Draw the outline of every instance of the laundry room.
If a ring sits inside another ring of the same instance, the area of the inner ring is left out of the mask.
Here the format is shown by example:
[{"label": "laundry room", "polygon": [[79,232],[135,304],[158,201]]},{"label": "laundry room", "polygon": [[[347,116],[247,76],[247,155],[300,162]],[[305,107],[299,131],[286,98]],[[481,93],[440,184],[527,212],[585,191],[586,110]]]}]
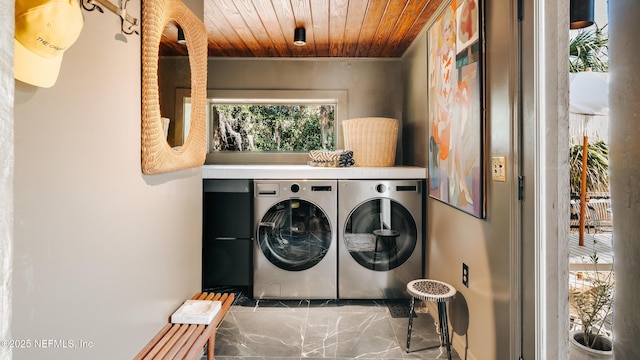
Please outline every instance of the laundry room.
[{"label": "laundry room", "polygon": [[[205,77],[186,56],[160,56],[159,61],[142,61],[146,51],[140,34],[122,35],[120,18],[112,13],[83,10],[84,24],[79,38],[65,53],[56,84],[48,90],[14,80],[10,66],[3,74],[15,85],[15,178],[12,191],[14,204],[10,301],[12,338],[81,338],[94,343],[94,348],[14,350],[15,359],[133,358],[166,324],[171,313],[197,292],[241,289],[246,306],[228,312],[226,320],[237,322],[221,325],[215,346],[230,345],[215,358],[262,356],[274,350],[272,358],[355,358],[374,351],[389,358],[438,356],[439,348],[418,351],[440,343],[432,320],[438,319],[435,304],[420,306],[413,327],[412,353],[405,356],[410,280],[426,277],[446,281],[458,291],[448,304],[454,357],[467,353],[478,359],[507,358],[503,340],[511,333],[509,311],[514,306],[510,285],[511,224],[512,177],[501,183],[487,182],[485,219],[463,212],[429,195],[429,146],[427,84],[427,34],[422,31],[401,56],[379,57],[207,57]],[[261,140],[238,133],[228,115],[232,105],[247,105],[247,98],[317,106],[321,137],[303,152],[291,151],[282,144],[309,139],[305,129],[296,134],[286,121],[277,124],[279,131]],[[488,116],[486,152],[510,155],[511,98],[505,90],[511,81],[498,71],[513,65],[495,54],[487,72]],[[392,119],[396,125],[392,151],[382,146],[365,151],[393,158],[385,166],[358,166],[358,153],[346,147],[344,124],[351,119]],[[204,165],[153,172],[174,160],[144,155],[141,165],[141,153],[170,143],[169,153],[190,155],[189,131],[206,131]],[[227,135],[215,139],[213,115],[201,130],[176,121],[204,109],[191,95],[193,71],[206,81],[206,108],[216,105]],[[157,102],[169,124],[166,128],[160,118],[150,127],[142,107],[150,105],[142,64],[159,64]],[[240,152],[238,138],[249,141],[241,146],[281,146],[281,151]],[[144,2],[129,2],[128,14],[141,20]],[[491,23],[491,34],[507,34],[511,30],[506,21]],[[507,43],[493,41],[487,51],[501,54],[511,50]],[[514,9],[491,6],[492,19],[503,19]],[[310,157],[311,150],[322,150],[325,144],[330,161]],[[241,353],[241,340],[253,341],[252,353]],[[208,151],[219,145],[222,138],[234,151]],[[184,1],[191,7],[204,14],[202,1]],[[468,287],[462,283],[462,264],[468,265]],[[184,26],[189,48],[189,36],[197,25]],[[311,322],[310,308],[318,310]],[[276,319],[264,313],[279,313]]]},{"label": "laundry room", "polygon": [[[268,356],[289,357],[289,353],[325,357],[357,357],[380,352],[397,357],[405,347],[410,296],[405,288],[411,280],[425,278],[426,225],[426,167],[407,164],[403,158],[405,146],[417,140],[403,121],[403,61],[388,59],[295,60],[239,59],[209,59],[209,81],[217,85],[207,93],[210,112],[207,135],[209,150],[202,172],[203,182],[203,224],[202,291],[237,293],[237,305],[217,332],[216,355]],[[295,152],[288,149],[285,129],[271,133],[271,143],[279,142],[285,150],[255,151],[261,146],[260,134],[252,134],[252,142],[228,135],[250,133],[239,124],[246,118],[230,121],[233,114],[245,114],[239,104],[268,105],[263,99],[286,106],[294,100],[313,109],[308,112],[326,114],[328,125],[315,131],[320,137],[316,143],[299,145]],[[436,340],[419,337],[435,329],[425,323],[427,315],[417,317],[414,349],[419,350]],[[372,316],[379,322],[375,335],[367,331],[356,339],[348,328],[364,325]],[[320,323],[333,324],[338,332],[322,343],[314,343]],[[255,339],[270,337],[275,342],[286,342],[287,346],[273,347]],[[161,67],[177,69],[181,59],[167,58]],[[218,135],[224,127],[232,150],[223,150],[225,139]],[[168,96],[182,85],[171,82],[165,86]],[[242,222],[237,235],[228,224]],[[415,356],[430,356],[432,350],[416,351]],[[277,81],[263,74],[279,74]],[[299,318],[298,311],[306,311],[305,318]],[[308,340],[299,344],[299,335]]]},{"label": "laundry room", "polygon": [[[344,60],[338,61],[316,60],[233,60],[214,59],[209,61],[209,77],[217,86],[210,98],[219,102],[226,98],[253,97],[252,101],[259,102],[261,97],[291,101],[288,97],[305,97],[310,100],[317,96],[335,105],[331,127],[333,142],[325,148],[311,148],[297,153],[247,151],[244,159],[241,151],[210,151],[203,167],[204,209],[217,205],[219,211],[206,211],[203,220],[204,229],[211,222],[231,223],[228,217],[217,218],[222,213],[235,218],[251,218],[254,247],[245,257],[253,259],[254,271],[240,284],[222,280],[202,286],[252,284],[252,297],[278,299],[363,299],[406,298],[406,282],[424,275],[424,191],[426,172],[424,167],[402,165],[402,103],[401,60]],[[345,141],[356,142],[367,127],[379,132],[362,141],[367,144],[381,144],[376,148],[363,146],[351,152],[356,164],[347,166],[337,164],[312,166],[311,151],[335,155],[345,149]],[[246,200],[246,210],[237,215],[230,215],[239,201],[215,201],[208,187],[233,180],[248,183],[252,205]],[[308,253],[298,260],[296,238],[308,246],[310,239],[320,240],[313,256]],[[353,258],[345,247],[344,235],[360,242],[360,251],[352,250]],[[257,74],[282,73],[285,68],[291,76],[280,76],[277,85]],[[360,122],[351,139],[345,139],[344,124]],[[210,236],[204,240],[203,248],[209,249],[219,243],[228,244]],[[396,236],[372,235],[377,228],[397,232]],[[310,231],[312,222],[319,222],[325,231]],[[239,83],[233,71],[241,71],[247,83]],[[204,256],[203,270],[211,263],[223,264]],[[304,90],[306,82],[323,91]],[[378,259],[375,255],[376,245],[385,250]],[[406,244],[395,248],[391,257],[390,243]],[[231,234],[218,234],[218,238],[239,238]],[[365,283],[378,284],[367,290],[361,288]],[[361,233],[368,233],[372,238],[356,238]],[[377,137],[393,144],[386,147]],[[253,89],[245,94],[237,88]],[[303,214],[297,225],[295,214]],[[338,266],[339,252],[344,252],[341,262]],[[212,119],[212,129],[220,126]],[[167,88],[174,89],[182,84],[173,84]],[[347,258],[355,264],[352,271]],[[375,160],[365,158],[371,152]],[[362,274],[356,275],[358,268],[364,269]],[[225,85],[225,77],[233,82]],[[363,267],[358,262],[371,263]],[[318,261],[317,265],[303,263]],[[346,269],[340,275],[338,268]],[[203,279],[211,277],[204,272]],[[166,59],[176,62],[181,59]]]}]

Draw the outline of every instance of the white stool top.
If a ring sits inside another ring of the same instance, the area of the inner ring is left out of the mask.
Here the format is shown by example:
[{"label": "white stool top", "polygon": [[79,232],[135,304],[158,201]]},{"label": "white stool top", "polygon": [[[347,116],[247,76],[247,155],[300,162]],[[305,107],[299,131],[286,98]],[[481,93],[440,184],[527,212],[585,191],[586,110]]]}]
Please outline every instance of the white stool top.
[{"label": "white stool top", "polygon": [[409,294],[418,299],[434,302],[443,302],[448,301],[454,298],[457,292],[454,287],[446,283],[440,281],[428,279],[418,279],[412,281],[407,284],[407,290]]}]

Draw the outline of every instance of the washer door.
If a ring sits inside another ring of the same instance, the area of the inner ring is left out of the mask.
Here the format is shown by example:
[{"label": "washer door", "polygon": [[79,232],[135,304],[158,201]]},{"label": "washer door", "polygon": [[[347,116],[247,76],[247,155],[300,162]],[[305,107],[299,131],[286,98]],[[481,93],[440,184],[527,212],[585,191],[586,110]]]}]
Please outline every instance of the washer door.
[{"label": "washer door", "polygon": [[416,246],[418,239],[416,223],[409,211],[398,203],[390,199],[371,199],[356,207],[350,214],[345,224],[344,235],[344,245],[354,259],[362,266],[371,270],[380,271],[388,271],[400,266],[410,258]]},{"label": "washer door", "polygon": [[308,269],[319,263],[327,253],[332,241],[331,224],[326,214],[323,210],[312,203],[301,199],[288,199],[280,202],[271,207],[264,215],[258,225],[257,237],[261,251],[270,262],[279,268],[290,271],[300,271]]}]

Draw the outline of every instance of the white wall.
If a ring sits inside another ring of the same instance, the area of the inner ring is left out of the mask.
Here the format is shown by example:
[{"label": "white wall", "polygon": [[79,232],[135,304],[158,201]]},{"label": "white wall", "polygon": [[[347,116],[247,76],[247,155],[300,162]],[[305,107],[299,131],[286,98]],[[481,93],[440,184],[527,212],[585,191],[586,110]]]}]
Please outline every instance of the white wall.
[{"label": "white wall", "polygon": [[[12,335],[14,339],[41,339],[91,341],[94,347],[79,349],[44,349],[14,350],[14,359],[131,359],[166,322],[172,311],[184,300],[200,289],[201,247],[201,169],[193,169],[152,176],[142,175],[140,165],[141,108],[140,83],[140,35],[126,36],[126,42],[116,39],[120,26],[119,18],[111,13],[84,12],[85,24],[80,38],[66,53],[57,83],[51,89],[41,89],[16,81],[15,115],[15,222]],[[138,19],[140,2],[129,2],[129,8]]]}]

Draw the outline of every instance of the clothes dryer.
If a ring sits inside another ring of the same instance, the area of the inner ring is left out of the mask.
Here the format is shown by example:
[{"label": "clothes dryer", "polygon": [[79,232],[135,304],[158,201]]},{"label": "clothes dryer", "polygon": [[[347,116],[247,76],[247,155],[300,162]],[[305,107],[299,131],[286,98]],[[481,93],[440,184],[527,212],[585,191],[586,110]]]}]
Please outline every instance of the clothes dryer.
[{"label": "clothes dryer", "polygon": [[254,217],[257,221],[254,254],[254,281],[253,294],[255,299],[337,299],[337,180],[254,180]]},{"label": "clothes dryer", "polygon": [[339,246],[338,298],[343,299],[384,299],[407,298],[406,286],[409,281],[423,277],[424,262],[423,249],[424,238],[423,231],[423,180],[338,180]]}]

